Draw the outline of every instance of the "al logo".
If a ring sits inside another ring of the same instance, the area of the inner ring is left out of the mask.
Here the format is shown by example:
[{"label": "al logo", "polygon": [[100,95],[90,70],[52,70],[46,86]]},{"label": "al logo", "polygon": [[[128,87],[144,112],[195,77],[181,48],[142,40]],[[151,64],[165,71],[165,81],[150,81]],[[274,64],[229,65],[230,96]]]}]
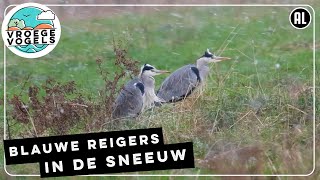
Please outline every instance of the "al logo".
[{"label": "al logo", "polygon": [[2,24],[2,35],[5,45],[15,54],[22,57],[27,58],[36,58],[41,57],[47,54],[53,50],[57,44],[60,38],[61,32],[61,28],[59,20],[55,13],[50,9],[43,5],[35,3],[25,3],[15,7],[7,13]]}]

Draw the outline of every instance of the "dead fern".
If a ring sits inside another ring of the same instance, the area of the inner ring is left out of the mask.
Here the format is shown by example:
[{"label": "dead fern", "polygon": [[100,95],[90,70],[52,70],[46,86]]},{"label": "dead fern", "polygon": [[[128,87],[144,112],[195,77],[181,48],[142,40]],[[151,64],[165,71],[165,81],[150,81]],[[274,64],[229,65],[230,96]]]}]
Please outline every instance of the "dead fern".
[{"label": "dead fern", "polygon": [[[125,78],[131,78],[135,76],[140,72],[138,66],[139,62],[128,57],[128,51],[120,40],[117,44],[113,39],[113,51],[115,56],[113,60],[107,59],[97,58],[96,62],[98,69],[97,70],[104,82],[104,89],[99,91],[99,100],[96,106],[94,111],[95,115],[91,123],[90,122],[91,126],[87,126],[87,130],[90,131],[97,128],[102,129],[100,128],[111,120],[111,116],[113,108],[113,105],[119,92],[123,86],[122,81]],[[112,71],[108,70],[104,65],[105,63],[111,61],[114,66]]]},{"label": "dead fern", "polygon": [[[72,81],[62,84],[50,78],[40,87],[33,85],[29,87],[28,98],[29,100],[25,102],[22,100],[20,96],[16,95],[9,101],[9,105],[13,105],[13,109],[10,113],[12,118],[23,124],[27,124],[31,123],[33,128],[32,133],[33,136],[41,136],[44,132],[55,135],[60,135],[67,134],[70,129],[78,122],[85,117],[89,116],[90,103],[86,102],[83,97],[79,94],[75,94],[76,86],[75,81]],[[44,96],[40,96],[40,91],[44,91]]]}]

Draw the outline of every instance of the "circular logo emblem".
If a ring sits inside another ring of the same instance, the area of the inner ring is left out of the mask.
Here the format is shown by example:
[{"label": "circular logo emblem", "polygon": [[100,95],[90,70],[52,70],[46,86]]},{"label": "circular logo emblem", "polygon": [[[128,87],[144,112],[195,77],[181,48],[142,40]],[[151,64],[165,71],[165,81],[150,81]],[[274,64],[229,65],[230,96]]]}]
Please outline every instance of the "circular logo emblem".
[{"label": "circular logo emblem", "polygon": [[26,4],[19,5],[14,8],[6,15],[2,24],[2,35],[5,45],[14,53],[19,56],[26,58],[36,58],[41,57],[47,54],[53,50],[57,44],[60,38],[61,30],[59,19],[53,11],[47,7],[43,5],[35,3],[24,3]]},{"label": "circular logo emblem", "polygon": [[304,29],[310,25],[312,17],[310,12],[306,9],[301,7],[298,8],[296,8],[290,13],[289,20],[292,26],[297,29]]}]

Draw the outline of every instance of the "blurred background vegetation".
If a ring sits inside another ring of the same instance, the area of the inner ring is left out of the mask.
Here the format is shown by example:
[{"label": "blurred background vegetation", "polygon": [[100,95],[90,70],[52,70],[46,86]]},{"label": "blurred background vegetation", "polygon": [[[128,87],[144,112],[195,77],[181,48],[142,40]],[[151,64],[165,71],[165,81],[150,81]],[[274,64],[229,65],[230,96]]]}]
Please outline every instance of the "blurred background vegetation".
[{"label": "blurred background vegetation", "polygon": [[[207,47],[221,55],[231,57],[231,61],[213,65],[205,89],[179,104],[169,104],[144,113],[139,119],[117,123],[105,122],[98,127],[88,128],[88,123],[96,123],[80,117],[78,122],[72,123],[66,134],[154,127],[163,127],[165,143],[193,141],[196,161],[196,169],[144,172],[138,174],[235,174],[239,173],[274,174],[306,174],[312,171],[313,103],[313,24],[304,30],[296,30],[289,24],[288,15],[294,7],[71,7],[50,7],[59,17],[62,28],[62,34],[58,45],[49,55],[36,59],[23,59],[7,50],[6,63],[6,96],[8,100],[19,93],[23,101],[28,101],[29,86],[42,86],[50,77],[61,84],[74,80],[77,93],[87,102],[94,103],[100,100],[100,92],[105,88],[105,82],[101,76],[96,60],[100,57],[104,71],[111,72],[115,70],[114,61],[115,57],[113,41],[120,42],[122,48],[127,49],[127,56],[140,62],[139,66],[145,63],[151,64],[158,68],[173,71],[186,64],[194,63]],[[8,124],[10,128],[11,138],[29,137],[33,128],[30,122],[22,123],[9,116],[12,106],[7,106]],[[9,172],[15,174],[38,174],[38,165],[17,165],[7,167]],[[157,88],[166,76],[158,76],[156,80]],[[316,97],[316,114],[319,114],[319,105],[317,92]],[[320,6],[313,1],[305,1],[318,9]],[[3,1],[1,5],[16,3],[21,1]],[[41,136],[54,135],[52,131],[45,131]],[[319,83],[319,75],[316,73],[316,89]],[[233,3],[247,3],[251,1],[233,1]],[[78,3],[94,3],[95,1],[82,1]],[[316,53],[319,53],[318,39],[316,45]],[[59,3],[73,3],[70,1],[59,1]],[[128,76],[119,83],[127,82]],[[260,1],[268,4],[275,1]],[[320,124],[316,119],[316,128]],[[319,176],[318,171],[313,177]],[[316,19],[320,18],[316,12]],[[66,98],[73,98],[71,94]],[[0,156],[1,163],[4,156]],[[4,56],[2,50],[0,56]]]}]

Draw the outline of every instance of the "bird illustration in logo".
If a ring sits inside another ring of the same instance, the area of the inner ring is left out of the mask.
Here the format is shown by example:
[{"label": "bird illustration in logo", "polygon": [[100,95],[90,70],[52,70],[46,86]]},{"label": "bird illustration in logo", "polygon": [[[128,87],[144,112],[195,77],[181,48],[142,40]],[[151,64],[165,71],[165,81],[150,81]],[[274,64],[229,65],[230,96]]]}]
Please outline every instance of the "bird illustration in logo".
[{"label": "bird illustration in logo", "polygon": [[[8,31],[30,30],[43,29],[53,29],[54,25],[53,21],[56,18],[54,13],[50,10],[45,11],[37,7],[26,7],[21,9],[14,14],[11,18],[8,24]],[[49,45],[47,44],[31,44],[27,45],[18,45],[14,47],[18,49],[23,52],[32,53],[41,51],[44,49]]]},{"label": "bird illustration in logo", "polygon": [[12,16],[10,22],[9,20],[8,29],[9,31],[16,30],[22,30],[41,29],[49,29],[54,28],[53,20],[55,19],[55,15],[51,10],[45,11],[41,9],[34,7],[27,7],[18,11]]}]

